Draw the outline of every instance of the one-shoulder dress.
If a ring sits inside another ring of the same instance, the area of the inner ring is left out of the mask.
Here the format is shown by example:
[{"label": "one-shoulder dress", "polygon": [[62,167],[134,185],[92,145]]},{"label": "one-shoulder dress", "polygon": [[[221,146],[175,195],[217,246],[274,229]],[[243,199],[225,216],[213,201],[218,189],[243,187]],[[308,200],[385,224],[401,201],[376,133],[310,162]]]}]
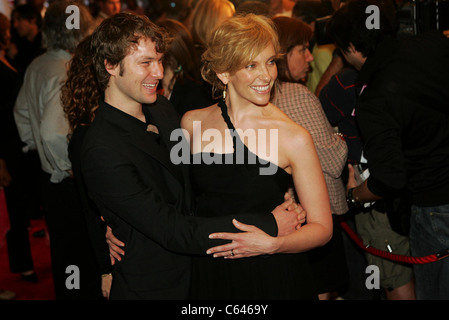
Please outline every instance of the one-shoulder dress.
[{"label": "one-shoulder dress", "polygon": [[[191,181],[195,196],[196,204],[195,215],[209,217],[241,213],[254,213],[267,214],[284,201],[284,194],[292,184],[292,176],[278,166],[274,174],[261,174],[261,167],[273,166],[274,164],[261,159],[249,151],[236,132],[227,112],[227,108],[224,102],[220,100],[219,105],[222,111],[222,115],[233,137],[234,147],[234,153],[214,155],[204,153],[192,155],[197,158],[191,166]],[[214,258],[210,256],[198,256],[193,258],[191,293],[191,299],[267,299],[271,300],[310,299],[316,299],[317,295],[309,262],[306,254],[279,254],[237,259]],[[242,150],[245,155],[244,163],[240,164],[242,152],[236,153]],[[204,160],[206,156],[214,156],[215,161]],[[217,155],[221,160],[221,164],[217,160]]]}]

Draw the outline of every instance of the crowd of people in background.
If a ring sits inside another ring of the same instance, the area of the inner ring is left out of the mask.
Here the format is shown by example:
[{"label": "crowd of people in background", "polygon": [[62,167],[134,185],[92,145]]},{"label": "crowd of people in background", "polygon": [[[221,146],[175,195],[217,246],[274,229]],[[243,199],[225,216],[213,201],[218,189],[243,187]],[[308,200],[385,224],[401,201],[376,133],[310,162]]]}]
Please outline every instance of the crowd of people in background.
[{"label": "crowd of people in background", "polygon": [[[5,193],[10,225],[6,238],[11,275],[37,283],[30,246],[29,220],[45,218],[46,228],[36,235],[49,237],[55,295],[57,300],[148,299],[366,299],[408,300],[449,299],[449,252],[449,195],[449,40],[444,29],[410,35],[401,28],[399,17],[400,3],[395,0],[60,0],[2,0],[0,11],[0,187]],[[424,256],[440,253],[442,258],[438,262],[419,264],[398,262],[394,257],[376,256],[355,245],[339,223],[350,224],[365,245],[403,256]],[[208,154],[223,160],[221,166],[208,163],[172,164],[172,132],[181,129],[190,139],[180,138],[191,159]],[[279,130],[278,154],[264,157],[260,140],[253,149],[239,131],[247,129]],[[271,177],[254,173],[261,168],[248,163],[228,165],[228,159],[236,159],[236,150],[243,150],[278,169]],[[222,144],[197,146],[193,140],[195,122],[202,124],[201,135],[210,128],[231,136]],[[365,288],[366,266],[376,265],[380,272],[380,289],[374,294]],[[65,283],[68,265],[78,265],[83,274],[79,290],[69,290]],[[66,28],[66,7],[75,4],[80,10],[80,29]],[[367,6],[379,7],[380,28],[367,28]],[[14,299],[15,293],[0,287],[0,300]]]}]

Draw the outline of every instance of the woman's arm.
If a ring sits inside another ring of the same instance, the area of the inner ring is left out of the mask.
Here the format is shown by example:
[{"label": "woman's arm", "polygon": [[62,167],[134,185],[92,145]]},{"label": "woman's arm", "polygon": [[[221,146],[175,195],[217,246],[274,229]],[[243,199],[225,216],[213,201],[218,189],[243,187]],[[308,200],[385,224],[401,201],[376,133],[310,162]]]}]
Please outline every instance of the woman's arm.
[{"label": "woman's arm", "polygon": [[332,218],[329,198],[326,185],[317,153],[314,146],[313,139],[307,131],[301,128],[300,132],[284,144],[285,152],[289,161],[291,169],[296,192],[301,204],[307,213],[307,223],[294,233],[284,237],[279,237],[277,247],[275,253],[285,253],[302,252],[323,245],[329,241],[332,235]]}]

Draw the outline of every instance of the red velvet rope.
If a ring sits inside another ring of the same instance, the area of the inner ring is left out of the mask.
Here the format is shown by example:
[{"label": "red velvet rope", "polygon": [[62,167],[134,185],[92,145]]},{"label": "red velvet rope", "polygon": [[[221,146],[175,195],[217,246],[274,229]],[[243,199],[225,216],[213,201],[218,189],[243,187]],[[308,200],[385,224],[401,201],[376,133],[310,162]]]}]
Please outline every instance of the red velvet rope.
[{"label": "red velvet rope", "polygon": [[411,264],[424,264],[434,262],[440,260],[449,256],[449,250],[447,249],[441,252],[422,257],[414,257],[396,254],[381,250],[364,244],[358,236],[343,219],[344,218],[340,217],[340,224],[345,231],[352,240],[361,248],[365,251],[372,254],[389,260]]}]

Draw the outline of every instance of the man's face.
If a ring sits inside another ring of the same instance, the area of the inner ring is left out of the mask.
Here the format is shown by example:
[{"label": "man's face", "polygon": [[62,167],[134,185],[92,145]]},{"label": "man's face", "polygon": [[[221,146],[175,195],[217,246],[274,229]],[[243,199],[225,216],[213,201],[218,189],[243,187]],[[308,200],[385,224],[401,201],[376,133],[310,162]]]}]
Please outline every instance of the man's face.
[{"label": "man's face", "polygon": [[104,1],[100,1],[100,3],[101,11],[105,13],[106,15],[111,16],[112,16],[120,12],[121,7],[121,3],[120,0],[108,0]]},{"label": "man's face", "polygon": [[32,30],[34,22],[34,20],[31,21],[20,17],[18,16],[14,16],[13,19],[13,26],[17,32],[20,37],[26,37]]},{"label": "man's face", "polygon": [[137,105],[154,103],[157,98],[157,88],[159,81],[163,78],[164,72],[162,62],[163,54],[157,52],[155,46],[154,42],[149,39],[142,38],[135,49],[123,59],[120,64],[108,70],[111,75],[109,88],[108,89],[113,101],[108,101],[113,105],[128,107],[132,107]]}]

